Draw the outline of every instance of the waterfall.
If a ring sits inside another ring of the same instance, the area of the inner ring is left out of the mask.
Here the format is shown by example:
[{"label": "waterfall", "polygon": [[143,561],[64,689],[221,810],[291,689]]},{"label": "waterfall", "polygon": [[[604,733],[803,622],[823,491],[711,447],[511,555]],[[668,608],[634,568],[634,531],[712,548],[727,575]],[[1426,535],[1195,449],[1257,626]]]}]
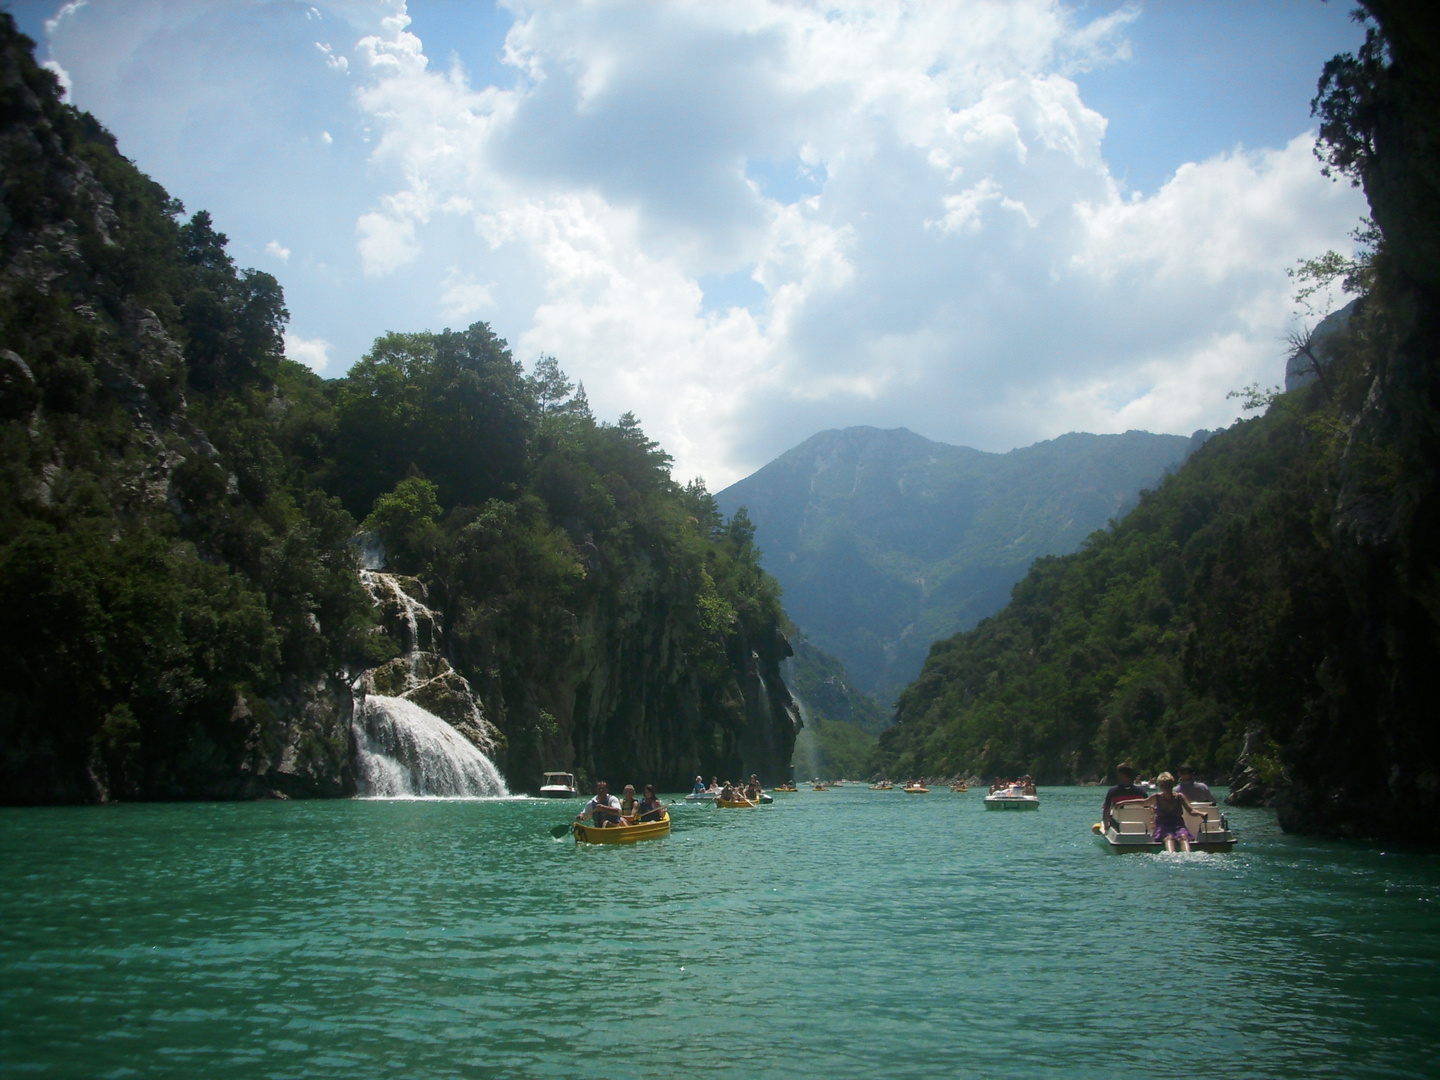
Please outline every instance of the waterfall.
[{"label": "waterfall", "polygon": [[367,693],[360,707],[361,715],[356,725],[362,793],[372,797],[427,795],[436,796],[502,796],[508,794],[500,774],[492,762],[452,726],[408,699]]},{"label": "waterfall", "polygon": [[492,797],[508,795],[502,776],[485,753],[495,746],[496,730],[487,722],[469,684],[440,653],[440,616],[423,603],[424,587],[419,581],[367,567],[359,575],[380,613],[382,628],[400,641],[404,655],[362,673],[352,684],[352,721],[360,795],[366,797],[429,796],[444,797]]}]

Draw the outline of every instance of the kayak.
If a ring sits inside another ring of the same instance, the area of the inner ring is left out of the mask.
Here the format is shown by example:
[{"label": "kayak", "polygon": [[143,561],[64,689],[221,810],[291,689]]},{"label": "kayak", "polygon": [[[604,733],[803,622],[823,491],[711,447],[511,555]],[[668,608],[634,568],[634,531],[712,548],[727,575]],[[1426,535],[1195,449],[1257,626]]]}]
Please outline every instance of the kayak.
[{"label": "kayak", "polygon": [[671,829],[671,822],[668,811],[658,821],[599,828],[576,822],[573,829],[577,843],[606,844],[627,844],[649,839],[663,838],[669,836]]},{"label": "kayak", "polygon": [[913,785],[902,788],[906,794],[925,794],[929,793],[929,789],[920,785]]},{"label": "kayak", "polygon": [[716,799],[716,805],[722,808],[754,808],[756,804],[745,799],[734,801],[720,799]]}]

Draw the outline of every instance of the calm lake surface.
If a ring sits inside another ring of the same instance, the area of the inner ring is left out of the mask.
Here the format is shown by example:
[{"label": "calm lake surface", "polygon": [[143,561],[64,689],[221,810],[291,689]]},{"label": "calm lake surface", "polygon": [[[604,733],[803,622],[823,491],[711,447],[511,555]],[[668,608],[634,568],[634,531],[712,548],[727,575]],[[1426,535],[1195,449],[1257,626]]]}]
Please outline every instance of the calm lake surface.
[{"label": "calm lake surface", "polygon": [[1283,837],[1266,811],[1228,811],[1242,841],[1233,855],[1107,855],[1093,840],[1099,789],[1043,789],[1039,813],[984,813],[980,793],[910,796],[850,788],[783,795],[755,812],[677,806],[672,838],[625,848],[580,847],[549,835],[579,804],[520,800],[147,805],[0,811],[0,1072],[42,1076],[306,1077],[773,1076],[1109,1076],[1161,1069],[1208,1077],[1434,1077],[1440,1074],[1440,862],[1436,856]]}]

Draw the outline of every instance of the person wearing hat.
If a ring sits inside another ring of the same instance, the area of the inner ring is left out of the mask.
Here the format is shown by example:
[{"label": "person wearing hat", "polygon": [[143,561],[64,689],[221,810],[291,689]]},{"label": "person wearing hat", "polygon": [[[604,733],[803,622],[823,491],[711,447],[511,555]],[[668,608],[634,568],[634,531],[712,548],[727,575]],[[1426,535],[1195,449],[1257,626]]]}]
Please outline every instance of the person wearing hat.
[{"label": "person wearing hat", "polygon": [[692,790],[692,794],[697,795],[703,794],[706,790],[706,786],[701,775],[697,775]]},{"label": "person wearing hat", "polygon": [[1112,826],[1112,807],[1118,803],[1139,800],[1144,800],[1148,797],[1146,791],[1134,783],[1135,769],[1129,762],[1123,762],[1116,766],[1116,772],[1118,783],[1107,791],[1102,808],[1102,820],[1104,829]]},{"label": "person wearing hat", "polygon": [[1215,803],[1216,801],[1208,785],[1195,779],[1195,770],[1193,765],[1186,763],[1178,768],[1179,781],[1175,788],[1176,792],[1184,796],[1192,803]]}]

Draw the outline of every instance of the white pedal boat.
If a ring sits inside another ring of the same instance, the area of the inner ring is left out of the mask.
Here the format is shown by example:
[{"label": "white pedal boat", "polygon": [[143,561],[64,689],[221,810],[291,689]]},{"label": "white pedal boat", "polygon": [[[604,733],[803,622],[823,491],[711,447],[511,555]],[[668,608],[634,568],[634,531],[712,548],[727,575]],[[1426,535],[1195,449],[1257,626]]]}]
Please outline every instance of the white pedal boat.
[{"label": "white pedal boat", "polygon": [[[1153,840],[1153,810],[1135,801],[1118,803],[1112,807],[1112,825],[1108,829],[1098,823],[1091,827],[1098,839],[1112,853],[1147,852],[1153,853],[1163,851],[1164,845]],[[1183,812],[1186,827],[1196,839],[1191,842],[1191,850],[1222,853],[1232,851],[1238,839],[1229,827],[1226,815],[1214,804],[1193,804],[1198,814]]]}]

